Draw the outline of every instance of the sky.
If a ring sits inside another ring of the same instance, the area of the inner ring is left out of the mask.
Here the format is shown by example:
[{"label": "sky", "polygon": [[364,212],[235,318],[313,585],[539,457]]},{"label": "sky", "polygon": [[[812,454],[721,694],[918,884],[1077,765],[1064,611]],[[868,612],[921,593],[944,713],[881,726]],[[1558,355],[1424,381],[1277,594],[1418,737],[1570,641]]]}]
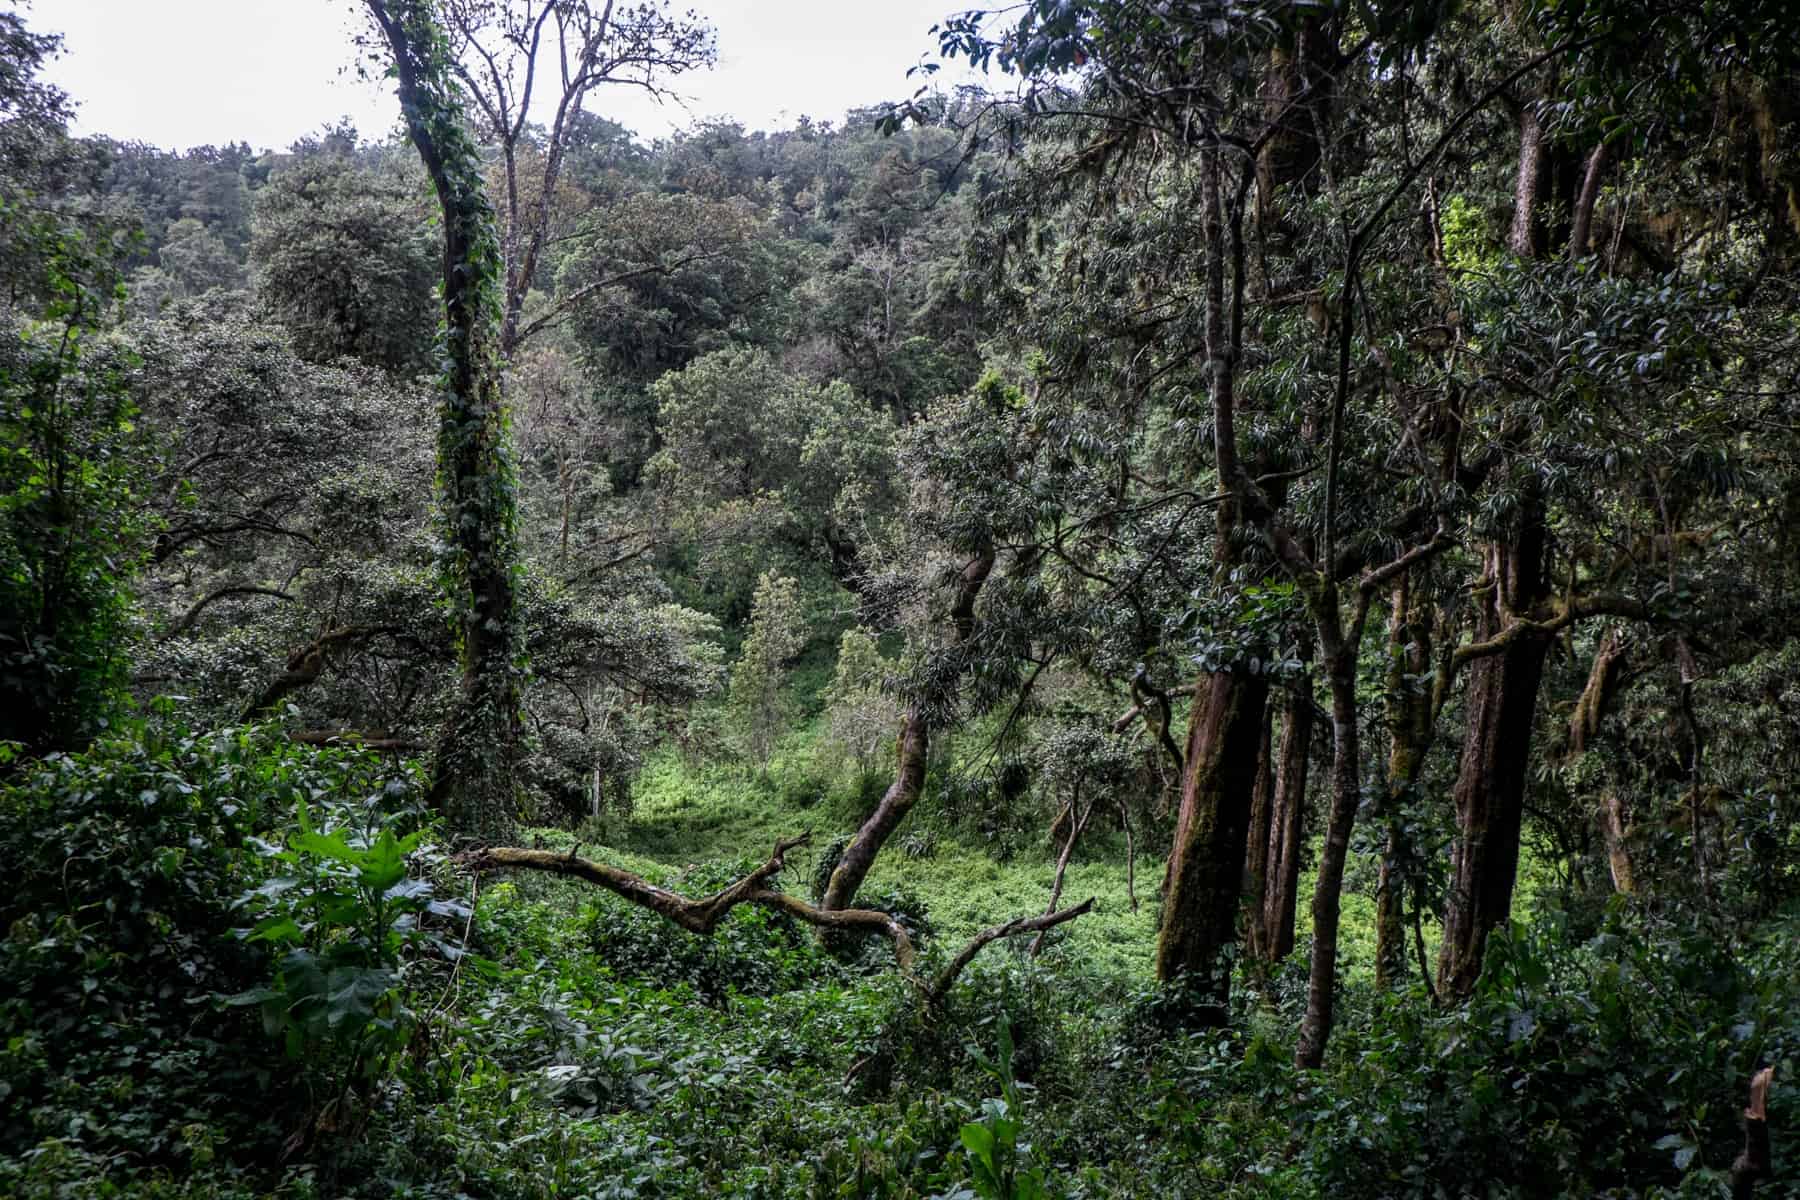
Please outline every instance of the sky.
[{"label": "sky", "polygon": [[[31,29],[65,35],[64,53],[45,73],[79,103],[73,132],[142,141],[170,149],[247,140],[256,149],[280,149],[346,115],[366,138],[380,138],[398,123],[397,105],[384,83],[359,80],[351,40],[361,13],[355,0],[39,0],[18,5]],[[801,115],[835,121],[849,108],[909,96],[922,80],[906,78],[907,69],[936,52],[929,27],[972,0],[676,0],[676,8],[693,7],[718,29],[719,67],[685,76],[674,83],[687,105],[658,105],[635,89],[608,86],[589,97],[588,108],[634,129],[646,141],[687,126],[699,117],[730,116],[752,129],[785,128]],[[950,84],[971,78],[946,66],[936,81]]]}]

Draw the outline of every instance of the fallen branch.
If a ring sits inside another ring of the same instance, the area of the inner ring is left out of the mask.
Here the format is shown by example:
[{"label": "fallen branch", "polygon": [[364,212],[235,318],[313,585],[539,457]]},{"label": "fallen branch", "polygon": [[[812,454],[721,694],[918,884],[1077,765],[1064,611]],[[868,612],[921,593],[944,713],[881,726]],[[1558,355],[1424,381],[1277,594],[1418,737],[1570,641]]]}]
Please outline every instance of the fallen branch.
[{"label": "fallen branch", "polygon": [[[824,929],[881,933],[893,943],[897,965],[910,978],[916,955],[912,940],[902,925],[887,912],[857,909],[820,909],[793,896],[764,886],[766,881],[784,869],[786,852],[810,842],[811,832],[778,841],[768,861],[709,897],[693,898],[674,893],[628,871],[579,857],[577,853],[517,848],[488,848],[469,851],[454,857],[459,866],[474,872],[510,869],[534,870],[581,879],[656,913],[687,930],[705,936],[711,934],[733,909],[745,904],[777,911]],[[940,1005],[963,970],[993,941],[1049,929],[1090,912],[1095,902],[1092,897],[1078,906],[1042,916],[1022,917],[984,930],[971,939],[928,988],[915,978],[929,1005]]]},{"label": "fallen branch", "polygon": [[821,910],[793,896],[763,885],[785,867],[785,853],[812,840],[810,832],[778,841],[770,858],[755,870],[707,898],[690,898],[662,888],[631,872],[569,854],[552,851],[515,848],[486,848],[458,855],[456,861],[468,870],[527,869],[568,876],[593,884],[649,910],[694,933],[709,936],[735,907],[746,904],[781,912],[821,928],[881,933],[892,941],[898,966],[909,973],[916,955],[913,943],[902,925],[889,914],[873,910],[851,909]]},{"label": "fallen branch", "polygon": [[1093,909],[1095,900],[1091,897],[1080,905],[1054,913],[1035,917],[1023,917],[983,930],[968,942],[962,950],[938,976],[925,995],[929,1004],[937,1005],[946,997],[960,974],[986,946],[996,941],[1026,933],[1043,931],[1086,914]]}]

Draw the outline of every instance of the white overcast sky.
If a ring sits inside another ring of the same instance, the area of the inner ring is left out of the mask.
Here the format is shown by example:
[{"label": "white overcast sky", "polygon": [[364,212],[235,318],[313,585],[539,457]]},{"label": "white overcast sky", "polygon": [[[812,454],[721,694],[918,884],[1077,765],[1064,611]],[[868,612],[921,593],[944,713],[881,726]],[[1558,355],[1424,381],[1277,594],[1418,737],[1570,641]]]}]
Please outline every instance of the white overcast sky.
[{"label": "white overcast sky", "polygon": [[[350,116],[365,137],[379,138],[398,122],[397,104],[382,83],[357,79],[351,37],[360,13],[354,0],[38,0],[29,4],[0,0],[0,7],[20,9],[32,29],[65,35],[64,53],[45,74],[79,103],[75,132],[142,141],[172,149],[247,140],[257,149],[280,149],[341,116]],[[635,130],[645,142],[704,117],[729,116],[756,130],[786,127],[801,115],[836,121],[847,108],[908,96],[922,82],[905,71],[936,51],[929,27],[972,0],[678,0],[676,8],[694,7],[718,30],[719,67],[680,78],[675,88],[688,97],[687,108],[656,104],[632,88],[608,87],[589,98],[588,107]],[[968,77],[946,66],[937,81],[948,84]]]}]

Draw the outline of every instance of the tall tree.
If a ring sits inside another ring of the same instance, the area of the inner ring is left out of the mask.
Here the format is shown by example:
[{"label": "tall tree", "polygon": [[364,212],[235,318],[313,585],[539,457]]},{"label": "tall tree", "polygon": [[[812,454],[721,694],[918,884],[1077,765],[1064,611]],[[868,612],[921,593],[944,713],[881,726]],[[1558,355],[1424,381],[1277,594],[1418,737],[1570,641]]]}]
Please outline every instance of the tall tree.
[{"label": "tall tree", "polygon": [[539,282],[544,253],[552,238],[559,189],[571,145],[584,128],[583,105],[595,90],[607,84],[626,84],[664,95],[669,77],[714,63],[716,54],[712,29],[691,12],[676,14],[665,0],[625,3],[614,0],[444,0],[442,15],[449,35],[450,65],[470,98],[483,136],[499,149],[501,247],[505,264],[500,350],[508,358],[528,331],[522,319],[528,291]]},{"label": "tall tree", "polygon": [[464,121],[464,106],[448,41],[431,0],[365,0],[389,49],[406,127],[434,185],[443,216],[444,361],[438,439],[445,582],[460,641],[462,688],[436,747],[430,794],[462,836],[495,842],[511,828],[514,811],[514,769],[519,752],[521,663],[515,596],[516,548],[515,484],[502,382],[502,263],[493,210],[485,195],[480,148]]}]

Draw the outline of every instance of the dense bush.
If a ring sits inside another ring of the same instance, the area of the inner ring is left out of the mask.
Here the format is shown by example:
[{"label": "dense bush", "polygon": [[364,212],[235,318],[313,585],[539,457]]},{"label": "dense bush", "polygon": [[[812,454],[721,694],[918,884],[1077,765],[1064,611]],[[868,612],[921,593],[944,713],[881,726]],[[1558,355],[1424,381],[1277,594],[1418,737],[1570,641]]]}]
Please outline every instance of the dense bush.
[{"label": "dense bush", "polygon": [[0,905],[0,1027],[7,1031],[0,1082],[0,1156],[23,1155],[22,1163],[75,1160],[172,1169],[209,1160],[225,1144],[238,1159],[268,1162],[311,1105],[316,1064],[280,1056],[253,1012],[225,1000],[268,983],[273,965],[264,940],[238,936],[246,918],[239,901],[269,880],[268,860],[255,847],[273,851],[296,818],[338,823],[330,814],[356,809],[382,828],[409,788],[374,757],[291,746],[271,731],[241,728],[194,735],[161,718],[129,736],[104,741],[83,754],[15,764],[0,793],[0,854],[12,869]]}]

